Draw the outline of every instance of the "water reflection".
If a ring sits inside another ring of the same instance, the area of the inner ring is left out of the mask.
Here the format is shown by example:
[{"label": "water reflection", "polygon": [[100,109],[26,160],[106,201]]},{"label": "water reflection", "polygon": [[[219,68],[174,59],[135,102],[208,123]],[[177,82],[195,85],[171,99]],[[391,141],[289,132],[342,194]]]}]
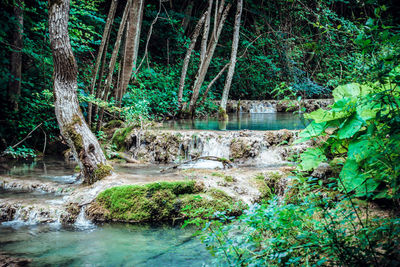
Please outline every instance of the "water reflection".
[{"label": "water reflection", "polygon": [[24,226],[16,228],[8,226],[0,225],[0,252],[13,256],[31,258],[33,261],[31,266],[203,266],[210,263],[210,256],[205,247],[198,239],[192,236],[194,231],[190,229],[181,229],[180,227],[120,224],[106,224],[90,230],[83,230],[60,228],[55,228],[48,225]]},{"label": "water reflection", "polygon": [[292,130],[303,129],[307,126],[308,122],[303,116],[290,113],[241,113],[237,114],[229,114],[229,121],[220,121],[216,118],[200,119],[190,120],[192,119],[185,119],[181,120],[164,122],[162,129],[191,130],[195,129],[200,130],[222,130],[220,131],[229,130],[276,130],[285,129]]}]

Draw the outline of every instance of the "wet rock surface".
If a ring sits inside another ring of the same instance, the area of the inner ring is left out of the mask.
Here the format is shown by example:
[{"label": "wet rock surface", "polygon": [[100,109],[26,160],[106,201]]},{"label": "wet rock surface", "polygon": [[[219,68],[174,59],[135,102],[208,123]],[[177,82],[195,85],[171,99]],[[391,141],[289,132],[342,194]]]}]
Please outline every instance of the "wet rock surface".
[{"label": "wet rock surface", "polygon": [[192,159],[201,156],[213,156],[235,160],[239,163],[243,163],[256,158],[261,155],[263,151],[273,148],[278,148],[286,151],[283,153],[288,154],[293,149],[291,145],[297,136],[298,131],[281,130],[277,131],[231,131],[227,132],[205,131],[197,131],[193,130],[189,131],[157,130],[147,130],[142,132],[132,132],[126,143],[130,153],[138,160],[143,162],[160,163],[169,163]]},{"label": "wet rock surface", "polygon": [[[316,110],[320,108],[326,109],[329,105],[333,104],[333,99],[304,99],[300,103],[296,100],[240,100],[241,101],[233,100],[229,100],[227,104],[227,113],[238,112],[247,112],[251,113],[256,112],[291,112],[299,110],[299,105],[304,108],[306,112],[311,112]],[[214,102],[219,106],[219,101]]]},{"label": "wet rock surface", "polygon": [[13,267],[28,266],[32,261],[32,260],[27,258],[15,257],[0,253],[0,267]]}]

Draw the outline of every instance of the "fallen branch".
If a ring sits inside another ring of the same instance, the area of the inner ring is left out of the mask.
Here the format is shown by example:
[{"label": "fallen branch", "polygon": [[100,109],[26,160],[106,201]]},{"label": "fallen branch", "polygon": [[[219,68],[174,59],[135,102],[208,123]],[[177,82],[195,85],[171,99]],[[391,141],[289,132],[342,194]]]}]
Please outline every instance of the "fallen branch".
[{"label": "fallen branch", "polygon": [[118,152],[113,155],[113,158],[123,159],[124,160],[128,163],[135,163],[135,164],[139,163],[139,161],[133,158],[129,155],[123,152]]},{"label": "fallen branch", "polygon": [[22,143],[27,139],[31,137],[31,134],[43,124],[43,122],[38,125],[31,131],[20,141],[11,147],[11,148],[15,148],[16,147]]},{"label": "fallen branch", "polygon": [[164,172],[171,169],[176,169],[180,166],[188,163],[200,160],[204,160],[217,161],[222,163],[224,168],[232,168],[233,166],[233,162],[228,159],[214,156],[200,156],[180,163],[173,166],[168,167],[161,170],[160,172]]}]

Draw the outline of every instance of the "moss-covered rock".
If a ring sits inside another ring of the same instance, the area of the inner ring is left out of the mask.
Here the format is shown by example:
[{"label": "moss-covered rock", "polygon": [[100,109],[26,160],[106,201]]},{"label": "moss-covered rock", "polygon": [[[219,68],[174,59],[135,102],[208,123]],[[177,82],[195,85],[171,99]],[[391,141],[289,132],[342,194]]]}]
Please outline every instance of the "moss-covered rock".
[{"label": "moss-covered rock", "polygon": [[115,144],[118,150],[124,149],[126,145],[126,141],[133,129],[133,126],[131,126],[124,128],[120,128],[115,131],[112,138],[112,143]]},{"label": "moss-covered rock", "polygon": [[217,211],[226,211],[230,214],[240,214],[243,207],[232,198],[223,192],[216,190],[210,190],[206,192],[202,184],[191,181],[180,181],[178,182],[166,182],[154,183],[143,185],[135,185],[121,186],[108,189],[99,194],[95,202],[89,205],[87,212],[88,217],[95,221],[147,222],[173,221],[177,219],[181,219],[197,217],[210,217]]},{"label": "moss-covered rock", "polygon": [[103,164],[101,163],[97,165],[97,169],[94,171],[95,181],[100,180],[109,175],[110,175],[113,169],[110,165],[106,164]]}]

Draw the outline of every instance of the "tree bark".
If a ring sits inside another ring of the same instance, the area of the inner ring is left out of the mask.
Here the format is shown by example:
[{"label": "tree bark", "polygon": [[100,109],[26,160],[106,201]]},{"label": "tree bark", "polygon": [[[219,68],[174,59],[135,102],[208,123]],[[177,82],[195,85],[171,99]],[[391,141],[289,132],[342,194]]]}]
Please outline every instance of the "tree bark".
[{"label": "tree bark", "polygon": [[133,70],[136,66],[139,46],[142,20],[144,4],[144,0],[133,0],[129,13],[129,18],[127,22],[127,31],[125,43],[125,53],[123,61],[123,66],[121,78],[121,84],[119,96],[117,100],[119,104],[122,98],[122,97],[128,86]]},{"label": "tree bark", "polygon": [[[114,48],[112,53],[109,66],[109,70],[105,83],[103,91],[103,96],[101,97],[103,100],[107,100],[109,92],[110,91],[115,67],[119,50],[120,48],[122,37],[126,23],[129,11],[129,9],[132,3],[132,0],[128,0],[120,23]],[[99,131],[101,129],[104,112],[104,107],[100,108],[99,116],[96,127],[96,131]]]},{"label": "tree bark", "polygon": [[182,22],[182,26],[184,34],[186,31],[188,26],[191,19],[192,9],[193,11],[193,6],[194,4],[189,0],[189,2],[185,10],[185,16]]},{"label": "tree bark", "polygon": [[214,30],[215,33],[210,40],[207,51],[205,60],[200,65],[196,78],[195,82],[193,86],[192,95],[190,103],[188,112],[193,116],[201,87],[204,81],[206,75],[214,53],[216,47],[225,21],[229,11],[231,4],[229,4],[223,9],[224,1],[221,1],[221,5],[219,8],[218,14],[223,13],[217,17],[220,17],[216,30]]},{"label": "tree bark", "polygon": [[229,67],[226,80],[220,105],[219,114],[219,119],[221,120],[225,120],[228,118],[226,112],[226,106],[233,77],[236,63],[237,61],[237,54],[239,41],[240,25],[242,10],[243,4],[243,0],[238,0],[237,3],[237,12],[236,12],[234,28],[232,48],[230,64]]},{"label": "tree bark", "polygon": [[207,16],[205,22],[204,29],[201,46],[201,50],[200,57],[201,61],[205,61],[204,60],[206,56],[207,49],[207,45],[210,27],[210,23],[212,10],[213,0],[209,0],[209,4],[207,12]]},{"label": "tree bark", "polygon": [[8,96],[10,103],[10,107],[17,112],[19,99],[21,92],[22,68],[22,57],[23,35],[23,22],[24,24],[23,10],[24,0],[16,0],[14,3],[13,10],[16,21],[15,28],[13,34],[13,42],[11,56],[11,61],[10,78],[8,88]]},{"label": "tree bark", "polygon": [[188,67],[190,61],[191,55],[196,43],[202,27],[206,16],[208,16],[207,12],[203,14],[203,15],[200,19],[195,27],[195,29],[192,37],[191,42],[187,50],[183,64],[182,69],[179,86],[178,97],[179,112],[182,108],[182,102],[184,86]]},{"label": "tree bark", "polygon": [[206,89],[206,90],[203,95],[201,102],[200,100],[200,105],[202,105],[205,101],[209,91],[216,81],[221,77],[225,70],[229,67],[230,63],[227,63],[214,78],[209,84]]},{"label": "tree bark", "polygon": [[[106,56],[106,51],[104,54],[104,49],[106,49],[106,45],[109,38],[111,26],[113,23],[114,18],[116,9],[118,2],[118,0],[112,0],[110,8],[105,26],[103,34],[102,39],[97,56],[94,71],[92,75],[92,79],[91,83],[90,92],[91,95],[94,95],[94,90],[96,82],[96,78],[99,71],[100,66],[103,55],[103,53],[105,58]],[[92,104],[90,101],[88,104],[88,112],[87,121],[89,126],[91,126],[92,122]]]},{"label": "tree bark", "polygon": [[69,8],[69,0],[51,0],[49,3],[49,36],[54,65],[54,86],[55,112],[61,133],[66,140],[79,164],[86,183],[91,184],[100,179],[110,174],[112,168],[106,164],[106,159],[96,138],[87,125],[80,109],[77,97],[77,65],[72,50],[68,33]]}]

